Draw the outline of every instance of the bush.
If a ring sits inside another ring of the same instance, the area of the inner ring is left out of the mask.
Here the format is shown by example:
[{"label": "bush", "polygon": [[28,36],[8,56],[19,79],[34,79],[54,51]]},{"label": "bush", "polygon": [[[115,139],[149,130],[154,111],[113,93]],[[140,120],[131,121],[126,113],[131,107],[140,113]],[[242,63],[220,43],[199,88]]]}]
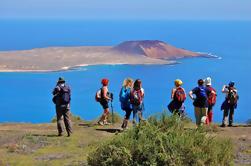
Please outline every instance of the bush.
[{"label": "bush", "polygon": [[[83,122],[85,121],[79,116],[75,115],[71,115],[71,121],[76,123]],[[53,120],[52,118],[51,123],[56,123],[57,121],[56,115],[54,118],[53,116]]]},{"label": "bush", "polygon": [[[113,119],[114,123],[120,123],[124,120],[122,118],[118,113],[114,112],[113,115]],[[110,114],[108,116],[108,121],[111,122],[112,122],[112,112],[110,112]]]},{"label": "bush", "polygon": [[88,155],[88,165],[95,165],[103,166],[108,165],[119,165],[123,166],[130,165],[197,165],[231,165],[233,161],[233,154],[232,143],[228,140],[221,140],[208,135],[203,128],[199,129],[184,129],[184,123],[179,118],[174,116],[170,117],[165,113],[164,113],[159,116],[150,117],[146,123],[143,123],[119,135],[113,139],[105,142],[93,149],[96,149]]}]

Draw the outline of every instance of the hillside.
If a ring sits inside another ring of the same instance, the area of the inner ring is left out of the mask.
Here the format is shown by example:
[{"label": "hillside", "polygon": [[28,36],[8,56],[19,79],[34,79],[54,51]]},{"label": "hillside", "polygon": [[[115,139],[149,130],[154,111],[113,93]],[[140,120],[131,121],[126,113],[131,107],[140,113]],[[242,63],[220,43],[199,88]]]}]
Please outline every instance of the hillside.
[{"label": "hillside", "polygon": [[141,40],[137,41],[127,41],[120,44],[114,47],[113,50],[118,52],[121,53],[136,55],[143,55],[147,57],[159,59],[165,59],[167,60],[172,59],[176,59],[188,57],[195,57],[202,56],[202,54],[179,48],[177,48],[166,43],[162,41],[156,40]]},{"label": "hillside", "polygon": [[[61,137],[57,137],[56,125],[55,123],[47,124],[27,124],[23,123],[19,124],[0,124],[0,165],[23,165],[27,166],[38,165],[87,165],[87,155],[92,149],[91,145],[99,144],[108,139],[116,137],[117,133],[113,133],[119,128],[120,124],[116,124],[112,126],[99,127],[90,123],[82,122],[78,122],[74,124],[74,134],[69,138],[65,136]],[[235,156],[235,165],[251,164],[251,127],[245,126],[238,126],[240,127],[224,128],[217,128],[215,133],[208,133],[217,137],[226,138],[231,138],[235,146],[235,152],[233,152]],[[194,123],[186,127],[192,130],[194,129]]]}]

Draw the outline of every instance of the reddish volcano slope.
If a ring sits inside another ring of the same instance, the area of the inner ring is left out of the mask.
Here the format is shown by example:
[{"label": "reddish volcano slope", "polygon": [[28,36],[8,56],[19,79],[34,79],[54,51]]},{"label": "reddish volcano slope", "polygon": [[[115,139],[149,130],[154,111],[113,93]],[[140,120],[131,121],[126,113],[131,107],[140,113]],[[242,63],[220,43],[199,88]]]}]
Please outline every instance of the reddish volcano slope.
[{"label": "reddish volcano slope", "polygon": [[120,44],[114,47],[113,50],[124,53],[128,54],[137,55],[144,55],[151,58],[164,59],[175,59],[187,57],[194,57],[201,56],[201,54],[187,50],[179,48],[177,48],[168,44],[167,44],[164,42],[156,40],[141,40],[139,41],[127,41]]}]

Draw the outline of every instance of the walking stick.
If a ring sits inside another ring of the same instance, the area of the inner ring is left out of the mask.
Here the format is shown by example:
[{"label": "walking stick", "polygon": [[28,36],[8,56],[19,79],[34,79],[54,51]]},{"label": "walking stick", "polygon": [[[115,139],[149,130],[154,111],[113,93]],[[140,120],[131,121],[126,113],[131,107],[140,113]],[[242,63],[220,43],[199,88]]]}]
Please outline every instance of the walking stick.
[{"label": "walking stick", "polygon": [[113,107],[113,103],[112,105],[113,100],[111,100],[111,104],[112,114],[112,125],[114,122],[114,116]]}]

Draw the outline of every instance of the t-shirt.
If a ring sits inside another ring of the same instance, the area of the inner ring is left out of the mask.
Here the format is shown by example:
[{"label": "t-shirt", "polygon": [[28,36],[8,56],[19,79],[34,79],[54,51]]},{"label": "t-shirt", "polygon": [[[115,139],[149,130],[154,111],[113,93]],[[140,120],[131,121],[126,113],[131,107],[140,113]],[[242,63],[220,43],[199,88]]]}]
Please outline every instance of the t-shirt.
[{"label": "t-shirt", "polygon": [[193,103],[194,106],[197,107],[203,108],[208,107],[208,100],[207,100],[209,93],[210,95],[210,91],[207,87],[201,86],[197,86],[199,87],[195,87],[192,91],[194,95],[195,93],[196,97]]}]

